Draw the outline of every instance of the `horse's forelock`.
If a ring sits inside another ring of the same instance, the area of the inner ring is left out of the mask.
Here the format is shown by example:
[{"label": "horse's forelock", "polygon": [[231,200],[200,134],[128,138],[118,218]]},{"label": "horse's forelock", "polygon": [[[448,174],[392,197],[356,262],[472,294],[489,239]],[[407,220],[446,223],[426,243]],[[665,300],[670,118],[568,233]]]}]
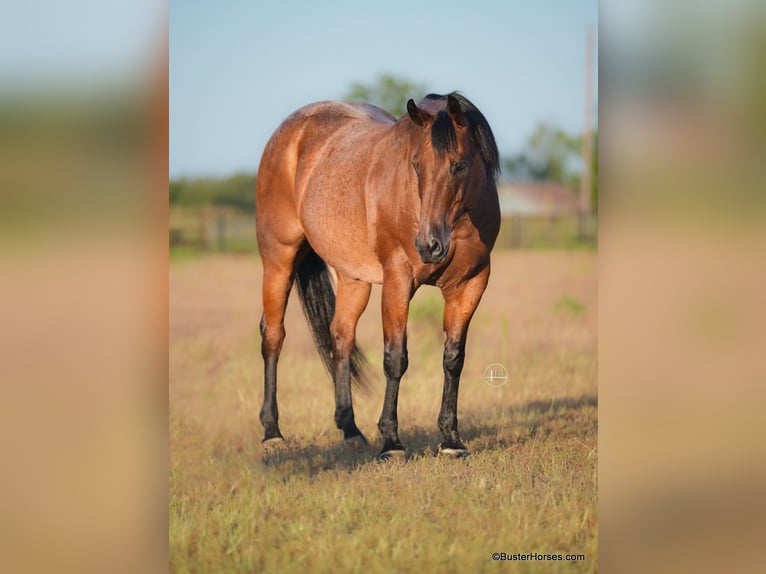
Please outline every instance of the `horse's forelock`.
[{"label": "horse's forelock", "polygon": [[457,134],[452,121],[447,112],[443,111],[439,111],[431,127],[431,142],[439,157],[443,156],[445,152],[455,151],[457,148]]},{"label": "horse's forelock", "polygon": [[[496,179],[499,174],[500,169],[499,152],[491,129],[485,117],[471,101],[458,92],[451,92],[450,96],[454,97],[458,102],[466,120],[473,142],[478,148],[488,172]],[[436,113],[436,117],[431,127],[431,142],[440,157],[446,152],[455,150],[457,146],[457,136],[454,124],[447,111],[441,110]],[[449,96],[434,94],[428,94],[423,100],[438,100],[446,102]]]}]

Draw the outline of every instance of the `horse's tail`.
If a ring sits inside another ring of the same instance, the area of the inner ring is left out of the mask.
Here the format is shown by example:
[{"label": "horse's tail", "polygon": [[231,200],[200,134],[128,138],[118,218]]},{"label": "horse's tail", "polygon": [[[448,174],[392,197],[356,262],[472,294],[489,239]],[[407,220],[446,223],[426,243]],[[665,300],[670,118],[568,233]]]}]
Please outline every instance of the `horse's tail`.
[{"label": "horse's tail", "polygon": [[[327,371],[333,376],[332,343],[330,327],[335,311],[335,296],[329,270],[326,264],[315,251],[310,250],[301,263],[297,271],[297,282],[298,292],[304,312],[311,328],[315,343]],[[365,392],[369,390],[369,382],[366,376],[366,360],[355,343],[350,356],[350,372],[352,385]]]}]

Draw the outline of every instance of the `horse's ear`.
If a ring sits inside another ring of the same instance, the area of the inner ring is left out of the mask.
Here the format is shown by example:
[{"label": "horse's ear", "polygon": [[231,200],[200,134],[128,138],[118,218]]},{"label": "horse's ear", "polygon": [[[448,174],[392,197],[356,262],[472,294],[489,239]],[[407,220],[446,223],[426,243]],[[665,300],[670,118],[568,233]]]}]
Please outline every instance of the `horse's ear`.
[{"label": "horse's ear", "polygon": [[459,127],[465,127],[466,124],[464,115],[459,102],[452,94],[448,95],[448,100],[447,104],[448,112],[454,123]]},{"label": "horse's ear", "polygon": [[414,99],[409,99],[407,103],[407,110],[409,115],[413,122],[422,127],[424,127],[431,122],[433,118],[430,113],[418,107],[413,100]]}]

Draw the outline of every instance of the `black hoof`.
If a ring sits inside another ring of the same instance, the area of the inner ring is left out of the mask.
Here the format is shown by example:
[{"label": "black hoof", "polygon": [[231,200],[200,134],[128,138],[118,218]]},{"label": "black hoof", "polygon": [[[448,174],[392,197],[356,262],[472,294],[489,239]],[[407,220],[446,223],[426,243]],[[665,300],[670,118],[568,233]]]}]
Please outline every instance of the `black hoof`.
[{"label": "black hoof", "polygon": [[404,460],[406,457],[406,451],[402,449],[396,449],[392,450],[385,450],[380,453],[377,458],[382,461],[391,460]]},{"label": "black hoof", "polygon": [[344,440],[350,441],[348,440],[360,439],[364,444],[368,444],[367,440],[361,432],[356,426],[357,425],[353,425],[349,428],[343,428]]}]

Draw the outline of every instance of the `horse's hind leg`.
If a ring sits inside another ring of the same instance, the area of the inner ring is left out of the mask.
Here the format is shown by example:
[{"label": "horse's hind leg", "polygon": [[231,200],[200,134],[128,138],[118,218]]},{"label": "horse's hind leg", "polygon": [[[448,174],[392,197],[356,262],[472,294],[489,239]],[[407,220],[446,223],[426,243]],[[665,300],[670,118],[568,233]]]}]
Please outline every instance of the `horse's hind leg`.
[{"label": "horse's hind leg", "polygon": [[278,412],[276,392],[277,388],[277,363],[285,336],[284,317],[288,298],[293,279],[293,265],[296,253],[290,250],[277,263],[273,260],[263,260],[263,306],[264,310],[260,325],[262,338],[261,350],[264,362],[264,400],[260,415],[260,420],[264,428],[264,442],[273,439],[283,439],[278,424]]},{"label": "horse's hind leg", "polygon": [[336,406],[335,413],[335,420],[337,427],[343,431],[345,440],[354,439],[358,437],[366,444],[366,440],[355,424],[351,393],[350,357],[354,346],[356,327],[360,316],[368,304],[371,288],[370,284],[338,275],[335,313],[330,327],[333,349],[334,382]]}]

